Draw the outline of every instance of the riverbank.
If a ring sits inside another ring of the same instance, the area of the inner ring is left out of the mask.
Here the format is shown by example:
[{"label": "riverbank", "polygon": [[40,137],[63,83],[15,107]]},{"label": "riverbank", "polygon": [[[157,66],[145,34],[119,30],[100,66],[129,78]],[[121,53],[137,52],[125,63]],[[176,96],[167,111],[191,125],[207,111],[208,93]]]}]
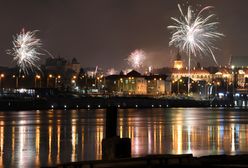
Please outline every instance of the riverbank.
[{"label": "riverbank", "polygon": [[124,168],[157,168],[178,167],[187,168],[191,167],[216,168],[235,168],[248,167],[248,155],[237,155],[233,156],[227,155],[215,155],[199,157],[195,157],[191,154],[185,154],[181,155],[149,155],[145,157],[133,158],[120,159],[112,160],[106,161],[108,160],[88,161],[76,162],[60,164],[54,167],[58,168],[85,167],[96,168],[100,167],[117,168],[121,167]]},{"label": "riverbank", "polygon": [[180,107],[232,107],[234,106],[232,102],[226,100],[224,101],[219,101],[201,100],[197,100],[190,98],[165,98],[143,97],[89,97],[91,96],[85,97],[77,97],[68,95],[67,97],[44,97],[40,98],[24,97],[10,97],[0,98],[0,110],[29,110],[66,109],[89,109],[106,108],[110,106],[115,106],[119,108],[159,108]]}]

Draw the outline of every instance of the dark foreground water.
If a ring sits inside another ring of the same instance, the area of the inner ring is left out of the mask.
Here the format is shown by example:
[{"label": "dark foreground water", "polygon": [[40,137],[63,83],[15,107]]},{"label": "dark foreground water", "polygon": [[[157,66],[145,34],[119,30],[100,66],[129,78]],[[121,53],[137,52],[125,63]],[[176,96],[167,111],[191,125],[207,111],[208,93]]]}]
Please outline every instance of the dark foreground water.
[{"label": "dark foreground water", "polygon": [[[248,153],[248,111],[231,109],[227,110],[223,109],[173,108],[175,109],[120,109],[118,115],[118,134],[122,137],[130,137],[132,144],[132,157],[142,156],[148,154],[161,154],[168,153],[172,154],[193,153],[194,156],[198,156],[216,154],[233,154]],[[63,111],[57,110],[55,111],[31,111],[9,112],[0,112],[0,167],[37,167],[72,161],[101,159],[101,142],[105,134],[105,110],[73,110]]]}]

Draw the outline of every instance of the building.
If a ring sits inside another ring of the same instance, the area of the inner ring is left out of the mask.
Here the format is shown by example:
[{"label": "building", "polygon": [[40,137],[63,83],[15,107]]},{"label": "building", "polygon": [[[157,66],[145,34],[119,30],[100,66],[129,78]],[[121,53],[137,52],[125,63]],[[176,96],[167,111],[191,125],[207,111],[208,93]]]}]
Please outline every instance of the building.
[{"label": "building", "polygon": [[168,94],[168,93],[170,89],[166,83],[166,76],[164,75],[148,75],[150,76],[145,76],[145,78],[147,82],[147,94],[150,95],[155,95]]},{"label": "building", "polygon": [[189,74],[190,76],[190,78],[194,81],[200,81],[204,80],[208,82],[210,82],[212,79],[212,75],[205,69],[203,67],[199,68],[200,67],[196,68],[194,66],[194,68],[190,70],[190,74],[189,73],[188,69],[187,68],[177,69],[173,69],[171,76],[172,77],[172,81],[176,81],[181,79],[183,77],[189,77]]},{"label": "building", "polygon": [[79,62],[78,62],[76,58],[73,58],[71,62],[67,64],[67,68],[70,69],[71,69],[78,75],[80,72],[81,66]]},{"label": "building", "polygon": [[183,68],[183,62],[181,58],[181,54],[180,56],[179,51],[177,55],[176,54],[176,59],[174,61],[173,67],[174,69],[178,69],[179,70]]},{"label": "building", "polygon": [[234,79],[235,87],[238,92],[243,92],[247,93],[248,91],[248,56],[233,56],[235,57],[231,57],[230,65],[231,65],[232,72],[234,75]]},{"label": "building", "polygon": [[165,82],[166,76],[164,75],[151,75],[145,76],[147,75],[142,75],[138,72],[134,70],[133,70],[125,75],[122,71],[119,75],[111,75],[106,77],[106,86],[109,93],[117,94],[122,95],[150,95],[165,94],[166,92]]}]

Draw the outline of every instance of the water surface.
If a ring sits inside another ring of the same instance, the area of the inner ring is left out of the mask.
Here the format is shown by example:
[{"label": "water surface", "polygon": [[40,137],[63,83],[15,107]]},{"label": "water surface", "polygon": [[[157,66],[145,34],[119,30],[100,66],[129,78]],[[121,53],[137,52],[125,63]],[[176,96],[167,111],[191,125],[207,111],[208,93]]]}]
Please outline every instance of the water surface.
[{"label": "water surface", "polygon": [[[193,153],[194,156],[210,155],[215,154],[235,154],[248,153],[248,114],[247,110],[223,109],[191,108],[177,108],[165,109],[162,108],[158,109],[120,109],[118,112],[118,134],[122,137],[130,137],[132,145],[132,157],[143,156],[149,154],[163,154],[167,153],[174,154]],[[73,161],[90,160],[101,159],[101,142],[105,135],[105,109],[99,109],[97,110],[65,110],[4,112],[0,112],[0,167],[35,167],[44,166]]]}]

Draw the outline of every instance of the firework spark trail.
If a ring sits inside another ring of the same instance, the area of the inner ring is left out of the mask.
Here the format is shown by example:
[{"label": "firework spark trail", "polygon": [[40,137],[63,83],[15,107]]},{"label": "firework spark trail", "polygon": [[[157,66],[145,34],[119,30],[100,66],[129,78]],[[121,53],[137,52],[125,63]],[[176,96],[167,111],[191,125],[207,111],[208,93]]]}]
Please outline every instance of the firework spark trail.
[{"label": "firework spark trail", "polygon": [[21,33],[14,36],[13,37],[13,48],[7,51],[8,54],[13,56],[13,60],[17,63],[17,65],[24,74],[28,74],[29,71],[33,71],[40,70],[40,68],[38,62],[40,60],[39,56],[42,55],[44,55],[40,52],[42,45],[42,43],[40,39],[36,37],[36,32],[37,34],[38,30],[33,31],[29,31],[25,32],[24,29],[20,32]]},{"label": "firework spark trail", "polygon": [[170,26],[168,26],[168,29],[172,31],[172,37],[170,42],[169,43],[170,46],[174,45],[176,47],[183,51],[188,52],[186,53],[190,56],[192,53],[195,57],[198,54],[208,55],[209,54],[211,55],[216,64],[218,64],[213,51],[215,49],[215,41],[220,38],[224,36],[223,34],[218,32],[217,29],[219,22],[215,21],[211,21],[217,16],[214,14],[207,15],[206,12],[215,7],[209,6],[208,6],[202,9],[198,14],[194,14],[194,12],[189,5],[187,12],[187,14],[184,14],[182,9],[180,5],[178,4],[179,11],[181,16],[179,18],[171,17],[171,18],[175,24]]},{"label": "firework spark trail", "polygon": [[145,52],[142,50],[137,49],[131,53],[128,57],[127,60],[129,65],[130,65],[134,68],[138,68],[142,67],[144,62],[146,59]]},{"label": "firework spark trail", "polygon": [[188,96],[190,91],[190,74],[191,58],[191,54],[197,57],[197,54],[201,54],[206,55],[210,54],[217,65],[218,65],[217,61],[214,55],[213,49],[216,49],[214,45],[215,41],[225,35],[218,32],[217,29],[219,22],[215,21],[211,21],[217,16],[214,14],[209,15],[205,13],[214,7],[208,6],[204,8],[196,15],[189,5],[187,12],[187,14],[184,14],[182,9],[180,5],[178,4],[179,11],[181,16],[179,18],[171,17],[175,25],[168,26],[168,29],[172,31],[172,37],[169,43],[170,46],[174,45],[174,46],[187,53],[188,55]]}]

